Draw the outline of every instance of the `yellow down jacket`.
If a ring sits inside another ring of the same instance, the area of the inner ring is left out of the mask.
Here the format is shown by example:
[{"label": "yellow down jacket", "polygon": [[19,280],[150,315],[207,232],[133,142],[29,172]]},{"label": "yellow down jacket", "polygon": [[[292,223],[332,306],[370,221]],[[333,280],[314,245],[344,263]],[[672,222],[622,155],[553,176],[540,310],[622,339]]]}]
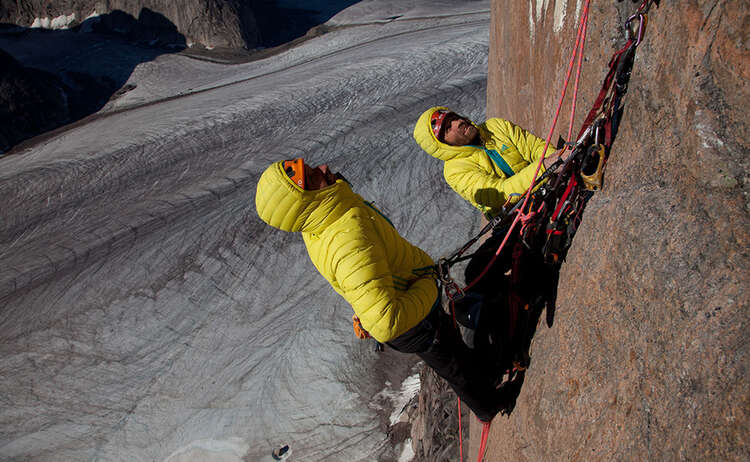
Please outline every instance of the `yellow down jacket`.
[{"label": "yellow down jacket", "polygon": [[[445,107],[437,106],[429,109],[420,116],[413,131],[414,138],[423,150],[434,157],[444,161],[444,177],[453,190],[488,216],[495,216],[510,197],[512,203],[529,188],[544,149],[545,141],[504,119],[492,118],[479,125],[475,125],[479,131],[483,146],[452,146],[439,141],[432,131],[430,119],[433,112],[440,109],[451,110]],[[540,176],[545,170],[543,165],[538,172]]]},{"label": "yellow down jacket", "polygon": [[306,191],[294,184],[283,171],[282,162],[272,164],[261,176],[256,190],[256,210],[262,220],[272,226],[288,232],[301,232],[312,263],[331,285],[353,308],[365,329],[378,341],[385,342],[392,340],[416,325],[428,315],[438,296],[436,282],[432,274],[433,260],[423,251],[400,236],[388,219],[372,205],[353,192],[348,183],[343,180],[317,191]]}]

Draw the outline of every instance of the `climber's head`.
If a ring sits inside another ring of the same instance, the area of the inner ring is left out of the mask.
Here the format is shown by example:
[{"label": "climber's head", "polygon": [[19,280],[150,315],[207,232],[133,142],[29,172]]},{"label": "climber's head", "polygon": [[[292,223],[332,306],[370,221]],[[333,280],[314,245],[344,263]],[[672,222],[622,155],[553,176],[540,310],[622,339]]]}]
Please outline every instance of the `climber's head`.
[{"label": "climber's head", "polygon": [[337,178],[335,174],[331,172],[327,164],[322,164],[314,168],[306,164],[301,157],[293,160],[284,161],[283,166],[285,172],[295,185],[299,186],[301,189],[311,191],[318,190],[331,185],[335,183]]},{"label": "climber's head", "polygon": [[476,126],[470,120],[455,113],[448,113],[445,117],[442,124],[442,136],[441,141],[452,146],[463,146],[473,144],[479,144],[479,132]]},{"label": "climber's head", "polygon": [[453,112],[443,109],[434,111],[430,118],[431,127],[436,138],[440,141],[453,146],[462,146],[470,144],[478,144],[478,138],[479,134],[478,130],[470,120]]}]

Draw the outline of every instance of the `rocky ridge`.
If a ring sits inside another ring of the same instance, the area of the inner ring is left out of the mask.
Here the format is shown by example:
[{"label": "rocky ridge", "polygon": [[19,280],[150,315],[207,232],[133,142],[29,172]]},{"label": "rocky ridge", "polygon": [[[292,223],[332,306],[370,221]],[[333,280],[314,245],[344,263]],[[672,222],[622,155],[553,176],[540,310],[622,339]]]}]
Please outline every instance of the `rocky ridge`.
[{"label": "rocky ridge", "polygon": [[[589,460],[749,460],[750,398],[746,382],[748,373],[748,316],[750,277],[748,194],[748,108],[750,101],[750,6],[741,0],[695,1],[663,2],[649,13],[645,39],[639,47],[625,105],[625,113],[606,171],[605,186],[590,202],[562,272],[554,326],[539,328],[532,347],[532,361],[514,413],[493,426],[486,461]],[[518,6],[514,0],[493,0],[488,87],[488,116],[505,117],[545,137],[560,94],[565,69],[575,40],[578,1],[529,3],[529,14],[510,18],[502,13]],[[598,92],[610,55],[624,43],[621,26],[641,2],[592,2],[579,107],[574,126],[578,128]],[[472,426],[472,452],[476,452],[480,427]],[[556,133],[564,134],[567,124],[564,115]]]},{"label": "rocky ridge", "polygon": [[[8,149],[19,140],[40,132],[56,128],[61,120],[69,120],[70,112],[61,83],[57,77],[49,73],[30,71],[23,66],[10,55],[0,49],[0,96],[0,102],[0,119],[5,127],[13,127],[12,130],[0,129],[0,153]],[[38,107],[44,107],[45,111],[38,111]]]},{"label": "rocky ridge", "polygon": [[94,23],[109,30],[119,32],[133,39],[149,41],[175,39],[177,34],[183,37],[182,43],[193,44],[208,48],[224,47],[229,48],[252,48],[258,45],[260,38],[252,3],[239,0],[191,0],[176,2],[157,0],[132,1],[126,0],[93,1],[89,0],[68,0],[60,2],[45,0],[25,0],[14,2],[3,0],[0,4],[0,22],[9,23],[25,27],[40,27],[56,29],[71,28],[84,23]]},{"label": "rocky ridge", "polygon": [[[420,371],[421,391],[407,408],[407,414],[410,427],[410,435],[414,456],[411,462],[452,462],[456,460],[460,450],[458,438],[458,408],[456,396],[449,386],[429,368],[425,367]],[[464,405],[462,411],[462,434],[465,442],[464,450],[467,450],[469,422],[474,416]]]}]

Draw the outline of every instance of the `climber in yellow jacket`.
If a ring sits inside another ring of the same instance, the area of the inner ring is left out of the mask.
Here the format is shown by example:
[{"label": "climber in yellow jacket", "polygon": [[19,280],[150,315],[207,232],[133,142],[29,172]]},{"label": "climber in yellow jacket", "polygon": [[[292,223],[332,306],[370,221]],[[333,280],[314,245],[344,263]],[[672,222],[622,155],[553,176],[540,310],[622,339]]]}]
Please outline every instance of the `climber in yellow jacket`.
[{"label": "climber in yellow jacket", "polygon": [[[413,136],[422,149],[432,156],[444,162],[443,168],[445,180],[457,193],[489,217],[495,216],[507,201],[514,202],[530,187],[539,160],[544,152],[545,140],[538,137],[504,119],[492,118],[479,125],[445,107],[437,106],[427,110],[419,117],[413,132]],[[539,176],[559,158],[558,154],[548,153],[539,172]]]},{"label": "climber in yellow jacket", "polygon": [[459,396],[475,413],[480,420],[487,421],[508,405],[508,392],[495,389],[496,376],[462,341],[450,318],[441,308],[439,291],[433,272],[433,260],[423,251],[400,236],[389,220],[371,204],[352,191],[348,182],[324,165],[313,168],[300,159],[273,163],[265,170],[258,182],[256,194],[256,210],[261,219],[271,226],[290,232],[300,232],[314,266],[331,285],[352,307],[364,330],[376,340],[402,352],[415,353],[449,383]]},{"label": "climber in yellow jacket", "polygon": [[[443,168],[444,178],[454,191],[481,211],[488,219],[498,215],[506,203],[514,203],[529,189],[544,151],[545,141],[509,121],[498,118],[491,118],[479,125],[443,106],[434,106],[423,112],[413,130],[414,139],[425,152],[444,162]],[[506,297],[510,300],[539,300],[551,293],[548,287],[555,280],[535,250],[519,250],[517,233],[511,235],[497,261],[490,266],[497,250],[506,237],[507,228],[496,228],[488,239],[483,242],[465,268],[464,277],[467,284],[472,282],[472,295],[453,305],[458,319],[466,318],[468,313],[482,312],[482,323],[472,327],[476,329],[475,347],[480,349],[510,341],[511,335],[487,334],[503,324],[507,308],[497,301]],[[547,152],[537,175],[542,173],[561,157],[559,153]],[[511,274],[510,270],[514,265],[529,269]],[[536,274],[533,280],[523,275]]]}]

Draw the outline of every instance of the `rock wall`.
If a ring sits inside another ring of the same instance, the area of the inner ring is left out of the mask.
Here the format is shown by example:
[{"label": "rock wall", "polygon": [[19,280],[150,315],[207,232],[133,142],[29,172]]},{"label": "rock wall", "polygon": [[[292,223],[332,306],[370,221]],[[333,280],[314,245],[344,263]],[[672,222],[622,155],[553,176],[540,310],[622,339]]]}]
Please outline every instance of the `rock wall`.
[{"label": "rock wall", "polygon": [[[460,450],[458,438],[458,408],[456,396],[444,380],[439,377],[433,370],[424,366],[420,373],[420,379],[421,387],[420,392],[408,409],[408,419],[410,426],[410,435],[414,456],[411,462],[452,462],[456,460]],[[464,442],[469,434],[469,420],[474,417],[464,404],[462,408],[462,426]]]},{"label": "rock wall", "polygon": [[[1,0],[0,5],[0,22],[11,23],[26,27],[64,28],[71,27],[84,22],[89,17],[120,11],[135,18],[140,28],[140,33],[154,33],[145,29],[167,29],[172,26],[183,35],[188,44],[197,44],[210,48],[220,47],[233,48],[252,48],[258,45],[260,38],[251,2],[239,0],[186,0],[175,2],[164,0],[67,0],[61,1],[39,0],[25,0],[15,1]],[[130,26],[124,23],[108,25],[112,30],[120,30]],[[167,19],[172,24],[163,25],[162,17]],[[112,21],[117,18],[110,16],[108,20]]]},{"label": "rock wall", "polygon": [[[663,1],[651,10],[644,42],[639,46],[625,107],[623,121],[608,164],[604,189],[593,196],[561,273],[555,322],[551,328],[540,327],[532,345],[532,361],[515,410],[510,417],[495,419],[486,461],[657,460],[708,460],[741,461],[750,459],[749,439],[748,348],[749,229],[748,203],[748,122],[750,62],[750,4],[742,0]],[[576,26],[584,1],[510,0],[493,0],[488,87],[488,115],[508,118],[545,138],[550,127],[575,38]],[[608,0],[592,2],[575,133],[600,87],[610,55],[624,42],[620,26],[639,4]],[[471,431],[472,461],[476,453],[480,429],[475,423]],[[555,137],[566,134],[568,109],[564,109]]]}]

